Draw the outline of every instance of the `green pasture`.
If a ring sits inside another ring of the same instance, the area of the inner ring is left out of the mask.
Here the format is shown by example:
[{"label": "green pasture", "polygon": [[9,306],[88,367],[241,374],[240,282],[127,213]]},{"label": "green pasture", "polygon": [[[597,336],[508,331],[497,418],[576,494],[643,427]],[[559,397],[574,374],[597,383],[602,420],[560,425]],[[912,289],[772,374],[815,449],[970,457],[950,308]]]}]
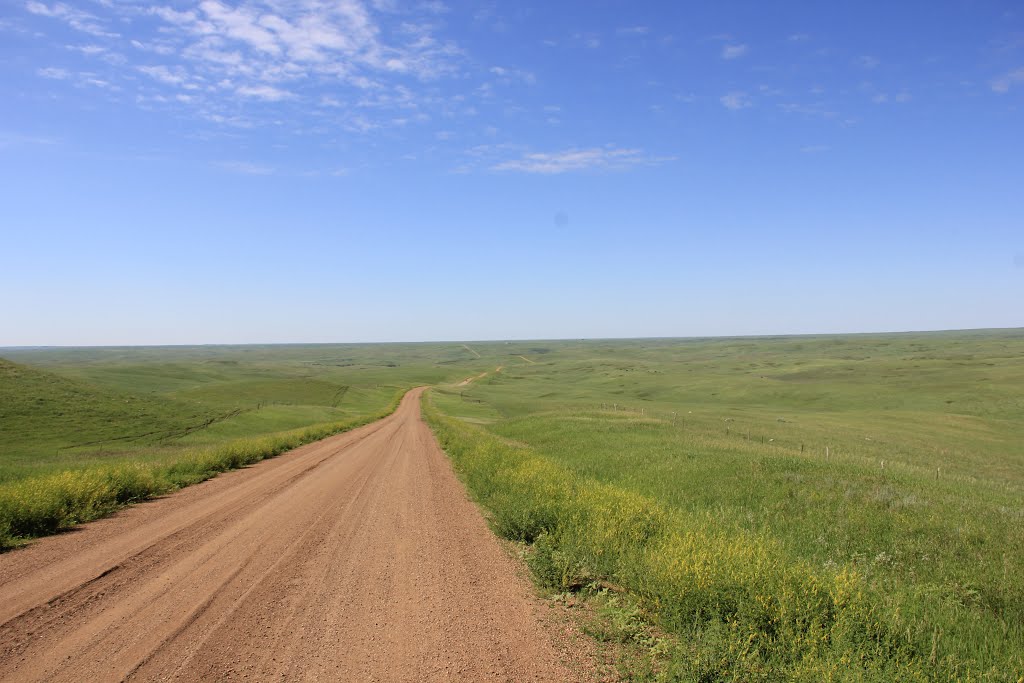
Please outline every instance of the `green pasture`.
[{"label": "green pasture", "polygon": [[1024,661],[1024,330],[753,338],[485,342],[463,343],[0,350],[0,547],[92,518],[131,502],[243,465],[384,415],[406,388],[430,383],[424,412],[472,493],[486,509],[497,533],[524,543],[539,581],[557,591],[625,590],[667,637],[652,647],[653,665],[642,675],[660,680],[1021,681]]},{"label": "green pasture", "polygon": [[378,412],[391,401],[396,392],[416,385],[452,381],[482,371],[483,365],[459,343],[445,344],[333,345],[0,349],[0,483],[65,469],[78,469],[104,463],[171,458],[183,449],[350,419]]},{"label": "green pasture", "polygon": [[237,346],[51,349],[1,349],[0,357],[0,549],[106,513],[118,506],[200,480],[226,468],[243,465],[385,415],[407,389],[417,385],[452,382],[483,371],[484,364],[460,344],[425,344]]},{"label": "green pasture", "polygon": [[680,643],[660,672],[668,680],[1020,680],[1024,665],[1024,332],[1011,331],[741,339],[600,341],[539,344],[517,364],[503,345],[475,345],[482,358],[504,368],[466,386],[437,388],[430,395],[426,413],[471,489],[493,514],[498,531],[534,545],[535,569],[556,589],[570,589],[600,578],[634,591]]}]

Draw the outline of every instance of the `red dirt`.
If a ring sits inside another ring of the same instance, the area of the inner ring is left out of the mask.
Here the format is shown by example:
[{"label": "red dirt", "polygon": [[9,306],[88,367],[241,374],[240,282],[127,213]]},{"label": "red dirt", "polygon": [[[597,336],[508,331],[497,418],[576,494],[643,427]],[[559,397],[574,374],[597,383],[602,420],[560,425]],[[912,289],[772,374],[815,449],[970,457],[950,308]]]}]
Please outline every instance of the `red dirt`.
[{"label": "red dirt", "polygon": [[506,681],[570,681],[578,677],[562,660],[569,656],[541,623],[546,618],[518,564],[503,550],[464,491],[419,414],[420,388],[409,393],[393,416],[217,478],[0,557],[0,679],[75,681],[139,680]]}]

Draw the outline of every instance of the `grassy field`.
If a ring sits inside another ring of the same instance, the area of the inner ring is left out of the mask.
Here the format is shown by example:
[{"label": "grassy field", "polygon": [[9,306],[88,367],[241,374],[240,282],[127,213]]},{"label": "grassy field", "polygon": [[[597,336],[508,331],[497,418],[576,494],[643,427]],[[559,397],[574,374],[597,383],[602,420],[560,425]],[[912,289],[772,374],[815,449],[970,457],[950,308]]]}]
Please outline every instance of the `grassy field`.
[{"label": "grassy field", "polygon": [[461,344],[243,346],[52,349],[0,349],[0,549],[102,515],[127,502],[152,496],[208,477],[226,468],[247,464],[317,438],[362,424],[388,412],[405,390],[413,386],[454,381],[483,371],[485,364]]},{"label": "grassy field", "polygon": [[539,578],[557,592],[622,587],[667,638],[657,640],[649,677],[664,680],[851,680],[1020,680],[1024,673],[1024,331],[1013,330],[952,333],[700,340],[646,340],[473,345],[484,361],[504,367],[466,386],[433,389],[424,411],[475,496],[490,511],[497,532],[529,545],[529,558]]},{"label": "grassy field", "polygon": [[406,387],[433,383],[423,410],[472,493],[485,507],[497,532],[521,543],[538,580],[559,595],[588,596],[610,614],[601,637],[629,640],[645,654],[627,668],[636,680],[1019,681],[1024,670],[1024,330],[947,333],[766,338],[413,344],[2,350],[0,364],[0,548],[107,513],[118,506],[185,485],[383,416]]}]

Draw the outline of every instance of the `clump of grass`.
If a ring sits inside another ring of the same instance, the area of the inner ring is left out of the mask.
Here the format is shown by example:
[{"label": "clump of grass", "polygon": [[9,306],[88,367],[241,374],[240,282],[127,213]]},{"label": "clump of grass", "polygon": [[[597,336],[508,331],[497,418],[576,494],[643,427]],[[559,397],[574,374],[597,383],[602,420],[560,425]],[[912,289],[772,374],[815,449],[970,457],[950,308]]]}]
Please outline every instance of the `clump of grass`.
[{"label": "clump of grass", "polygon": [[661,627],[680,637],[660,678],[664,680],[923,681],[946,680],[1018,681],[1024,666],[1018,627],[1006,624],[992,610],[913,583],[874,582],[861,568],[849,563],[820,564],[800,557],[765,529],[751,528],[713,508],[691,509],[669,506],[653,497],[616,484],[597,481],[543,456],[539,451],[441,413],[428,398],[423,413],[473,495],[490,512],[494,529],[505,537],[534,544],[529,563],[540,581],[558,591],[572,590],[605,579],[625,588],[658,618]]},{"label": "clump of grass", "polygon": [[100,466],[62,472],[0,484],[0,551],[20,545],[29,539],[49,534],[104,516],[123,506],[209,479],[221,472],[247,466],[320,439],[370,423],[393,412],[405,391],[399,391],[387,408],[376,414],[254,438],[234,440],[217,446],[188,451],[164,463],[128,462],[106,467]]}]

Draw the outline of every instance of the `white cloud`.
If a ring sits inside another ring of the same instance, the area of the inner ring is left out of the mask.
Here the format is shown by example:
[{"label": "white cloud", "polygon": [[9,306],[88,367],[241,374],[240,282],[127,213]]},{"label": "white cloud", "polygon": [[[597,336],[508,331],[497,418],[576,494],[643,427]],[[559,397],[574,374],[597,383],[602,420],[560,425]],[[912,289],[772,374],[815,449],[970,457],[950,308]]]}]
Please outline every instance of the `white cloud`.
[{"label": "white cloud", "polygon": [[739,91],[732,91],[719,98],[721,104],[731,110],[738,110],[750,107],[752,106],[752,100],[745,92]]},{"label": "white cloud", "polygon": [[824,119],[835,120],[839,115],[839,113],[829,108],[823,102],[802,103],[788,102],[779,104],[779,109],[785,113],[802,115],[808,117],[819,117]]},{"label": "white cloud", "polygon": [[873,69],[879,66],[881,62],[877,57],[866,55],[858,57],[854,62],[859,66],[866,69]]},{"label": "white cloud", "polygon": [[507,68],[498,66],[493,66],[489,71],[500,79],[505,85],[515,81],[519,81],[528,85],[532,85],[536,83],[536,77],[532,72],[516,69]]},{"label": "white cloud", "polygon": [[99,37],[118,37],[117,33],[106,30],[95,16],[60,2],[50,5],[35,0],[31,0],[25,4],[25,8],[32,14],[56,19],[64,22],[74,29]]},{"label": "white cloud", "polygon": [[590,32],[576,32],[571,37],[574,42],[580,44],[589,49],[598,49],[602,45],[601,40],[598,34]]},{"label": "white cloud", "polygon": [[1024,83],[1024,66],[1003,74],[991,82],[991,88],[994,92],[1002,94],[1007,92],[1014,86]]},{"label": "white cloud", "polygon": [[67,45],[67,49],[79,52],[86,56],[96,56],[108,52],[108,48],[99,45],[91,44],[85,45]]},{"label": "white cloud", "polygon": [[247,175],[257,175],[262,176],[274,174],[274,169],[268,166],[261,164],[243,161],[221,161],[214,164],[217,167],[229,172]]},{"label": "white cloud", "polygon": [[180,67],[173,68],[163,65],[155,66],[142,66],[136,67],[139,71],[161,82],[169,85],[178,86],[183,85],[187,80],[187,75],[184,69]]},{"label": "white cloud", "polygon": [[[170,106],[180,113],[182,104],[196,118],[226,126],[300,126],[300,113],[280,105],[299,100],[310,103],[319,119],[317,130],[324,134],[339,129],[366,131],[411,125],[442,117],[464,117],[474,110],[468,84],[461,101],[454,92],[443,98],[433,81],[454,75],[463,84],[467,62],[459,46],[439,34],[447,6],[436,0],[180,0],[147,3],[107,0],[16,0],[35,16],[32,27],[52,43],[75,42],[55,38],[66,25],[98,37],[65,47],[106,63],[94,75],[52,66],[36,72],[41,77],[129,93],[121,102],[134,102],[147,109]],[[485,76],[495,83],[534,84],[535,74],[503,64]],[[121,41],[107,40],[115,37],[114,28],[125,36]],[[365,110],[365,115],[354,116],[356,106]]]},{"label": "white cloud", "polygon": [[189,24],[197,20],[196,12],[190,11],[180,11],[167,7],[155,7],[150,9],[151,14],[159,17],[170,23],[179,24]]},{"label": "white cloud", "polygon": [[628,27],[622,27],[617,30],[618,35],[633,36],[642,36],[647,34],[650,32],[650,28],[646,26],[632,26]]},{"label": "white cloud", "polygon": [[427,0],[420,3],[419,6],[423,11],[433,14],[438,15],[447,13],[451,11],[449,6],[439,0]]},{"label": "white cloud", "polygon": [[41,77],[56,80],[66,80],[72,75],[68,70],[61,68],[53,67],[39,68],[36,73]]},{"label": "white cloud", "polygon": [[148,52],[154,52],[154,53],[167,56],[175,53],[175,49],[171,45],[163,44],[156,42],[145,43],[141,41],[133,39],[129,43],[137,49]]},{"label": "white cloud", "polygon": [[673,160],[669,157],[655,158],[646,156],[640,149],[627,149],[611,147],[572,149],[556,152],[523,154],[520,158],[503,161],[492,166],[492,170],[503,171],[514,171],[541,174],[558,174],[572,171],[591,170],[619,170],[640,165],[653,164]]},{"label": "white cloud", "polygon": [[261,15],[255,11],[246,7],[230,8],[215,0],[206,0],[200,3],[200,9],[212,25],[213,32],[220,36],[234,39],[246,43],[251,47],[259,51],[275,55],[280,54],[281,48],[272,32],[260,25],[273,20],[283,21],[271,14]]},{"label": "white cloud", "polygon": [[78,78],[77,85],[86,85],[114,91],[120,91],[120,87],[114,84],[109,81],[90,73],[81,73]]},{"label": "white cloud", "polygon": [[[431,22],[404,20],[388,34],[392,40],[384,40],[385,33],[365,3],[360,0],[325,2],[318,0],[254,0],[235,7],[216,0],[204,0],[189,11],[157,6],[149,14],[163,20],[161,44],[132,42],[139,49],[180,52],[193,69],[213,83],[226,78],[234,81],[241,94],[279,101],[281,92],[294,92],[295,88],[283,88],[285,82],[314,87],[330,82],[365,89],[384,87],[388,76],[408,75],[426,81],[454,72],[462,53],[455,44],[435,39]],[[432,15],[444,8],[438,3],[425,3],[418,10]],[[377,6],[378,11],[399,12],[397,8]],[[526,80],[533,76],[521,71],[517,76]]]},{"label": "white cloud", "polygon": [[343,124],[344,128],[349,131],[364,134],[380,128],[381,124],[379,122],[372,120],[364,115],[358,114],[347,119]]},{"label": "white cloud", "polygon": [[258,99],[266,101],[275,102],[294,98],[295,94],[286,90],[267,85],[257,85],[253,86],[244,86],[237,88],[235,92],[240,96]]},{"label": "white cloud", "polygon": [[744,44],[728,44],[722,47],[721,56],[723,59],[730,60],[739,58],[745,55],[748,51],[748,46]]}]

